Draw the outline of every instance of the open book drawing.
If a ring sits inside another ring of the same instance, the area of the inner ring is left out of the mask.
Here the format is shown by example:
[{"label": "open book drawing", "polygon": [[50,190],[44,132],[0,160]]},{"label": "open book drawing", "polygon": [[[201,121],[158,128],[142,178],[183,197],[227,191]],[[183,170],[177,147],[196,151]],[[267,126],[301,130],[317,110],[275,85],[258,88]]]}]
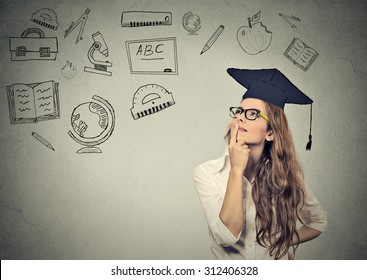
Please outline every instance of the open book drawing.
[{"label": "open book drawing", "polygon": [[10,120],[11,124],[34,123],[41,121],[55,119],[60,117],[59,99],[58,84],[53,81],[46,81],[46,82],[27,84],[18,83],[6,87],[8,100]]},{"label": "open book drawing", "polygon": [[314,49],[308,46],[298,38],[294,38],[293,40],[285,52],[284,55],[300,68],[305,71],[309,70],[308,69],[318,56],[318,52]]}]

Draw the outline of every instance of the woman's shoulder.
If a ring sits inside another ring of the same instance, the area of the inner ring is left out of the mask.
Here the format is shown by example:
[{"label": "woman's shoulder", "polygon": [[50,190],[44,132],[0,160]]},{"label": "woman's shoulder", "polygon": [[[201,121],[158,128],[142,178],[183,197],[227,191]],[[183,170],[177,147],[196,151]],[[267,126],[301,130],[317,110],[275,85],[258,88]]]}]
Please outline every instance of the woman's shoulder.
[{"label": "woman's shoulder", "polygon": [[226,153],[221,156],[221,157],[214,159],[208,160],[196,166],[194,170],[194,176],[197,175],[205,173],[212,173],[212,174],[216,173],[222,169],[223,169],[224,166],[226,162],[226,157],[228,156]]}]

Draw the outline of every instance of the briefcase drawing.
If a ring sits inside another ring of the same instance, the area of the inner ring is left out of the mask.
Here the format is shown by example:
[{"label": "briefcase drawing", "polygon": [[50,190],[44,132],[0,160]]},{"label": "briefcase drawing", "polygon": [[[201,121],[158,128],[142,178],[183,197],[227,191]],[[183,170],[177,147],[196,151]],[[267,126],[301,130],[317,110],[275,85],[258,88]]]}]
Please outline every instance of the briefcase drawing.
[{"label": "briefcase drawing", "polygon": [[58,43],[56,37],[46,37],[43,31],[37,28],[29,28],[22,33],[21,37],[9,37],[9,49],[11,52],[11,60],[14,61],[41,60],[55,60],[58,52]]}]

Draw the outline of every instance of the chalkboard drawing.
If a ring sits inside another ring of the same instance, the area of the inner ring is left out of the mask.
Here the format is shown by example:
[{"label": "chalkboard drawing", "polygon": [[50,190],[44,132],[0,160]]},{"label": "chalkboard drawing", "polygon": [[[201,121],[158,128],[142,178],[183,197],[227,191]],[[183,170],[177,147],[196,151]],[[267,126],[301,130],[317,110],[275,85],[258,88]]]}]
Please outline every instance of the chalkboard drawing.
[{"label": "chalkboard drawing", "polygon": [[60,118],[60,112],[59,95],[58,84],[53,81],[46,81],[46,82],[27,84],[18,83],[6,87],[8,100],[10,120],[11,124],[37,123],[39,121],[50,120]]},{"label": "chalkboard drawing", "polygon": [[148,84],[139,88],[135,93],[133,97],[133,106],[131,109],[131,113],[134,119],[136,120],[142,117],[147,116],[151,114],[156,113],[175,104],[175,102],[173,98],[172,93],[167,91],[166,89],[159,85],[155,84]]},{"label": "chalkboard drawing", "polygon": [[108,48],[106,43],[102,35],[98,30],[96,33],[92,34],[92,37],[94,42],[90,48],[88,52],[88,58],[90,62],[94,65],[94,68],[88,67],[86,66],[84,69],[85,72],[87,72],[104,75],[108,76],[112,76],[112,72],[108,71],[107,72],[107,67],[111,67],[112,63],[108,61],[98,61],[94,58],[94,54],[96,50],[97,51],[104,56],[107,57],[109,56]]},{"label": "chalkboard drawing", "polygon": [[121,26],[124,27],[134,27],[155,26],[167,26],[172,24],[172,13],[170,12],[162,12],[142,11],[127,11],[122,13],[121,20]]},{"label": "chalkboard drawing", "polygon": [[199,16],[195,14],[194,14],[190,11],[186,13],[185,13],[182,19],[182,24],[185,30],[189,32],[188,34],[191,35],[197,35],[197,31],[201,28],[201,20]]},{"label": "chalkboard drawing", "polygon": [[268,30],[266,26],[264,26],[260,20],[260,12],[251,17],[248,17],[248,26],[244,26],[240,27],[237,33],[237,39],[239,44],[244,51],[250,55],[254,55],[259,53],[267,49],[271,43],[272,37],[272,33]]},{"label": "chalkboard drawing", "polygon": [[311,48],[299,39],[298,38],[294,38],[284,53],[284,55],[296,65],[300,68],[305,71],[307,71],[311,65],[316,59],[318,57],[318,53],[315,49]]},{"label": "chalkboard drawing", "polygon": [[204,53],[206,51],[210,49],[214,43],[218,38],[223,31],[224,30],[224,26],[222,25],[221,24],[211,36],[204,46],[200,54],[200,55]]},{"label": "chalkboard drawing", "polygon": [[68,79],[73,79],[77,72],[77,68],[76,67],[72,65],[72,63],[67,60],[66,59],[66,64],[62,67],[61,72],[64,77]]},{"label": "chalkboard drawing", "polygon": [[101,149],[96,146],[106,141],[111,135],[115,126],[115,116],[114,109],[108,101],[96,95],[91,98],[95,101],[86,102],[79,105],[74,109],[71,115],[71,125],[72,129],[68,133],[71,138],[78,143],[85,146],[77,151],[78,154],[89,153],[102,153]]},{"label": "chalkboard drawing", "polygon": [[86,22],[88,18],[88,14],[90,13],[90,9],[88,7],[86,10],[76,22],[72,22],[67,30],[65,30],[64,38],[65,38],[80,24],[81,24],[78,35],[76,39],[76,44],[81,40],[84,38],[82,37]]},{"label": "chalkboard drawing", "polygon": [[55,151],[55,150],[51,144],[50,142],[49,142],[41,136],[35,132],[32,132],[32,134],[30,134],[42,144],[46,147],[54,151]]},{"label": "chalkboard drawing", "polygon": [[176,39],[174,36],[169,38],[150,39],[142,40],[125,41],[131,74],[151,74],[178,75],[178,65],[177,50]]},{"label": "chalkboard drawing", "polygon": [[59,24],[57,20],[57,16],[55,12],[51,9],[47,8],[42,8],[33,13],[32,16],[31,20],[36,23],[48,28],[55,30],[57,30]]},{"label": "chalkboard drawing", "polygon": [[[46,37],[43,31],[37,28],[29,28],[22,33],[20,37],[9,37],[9,49],[11,53],[11,60],[14,61],[43,60],[55,60],[58,52],[58,42],[56,37]],[[36,33],[37,37],[32,36]]]},{"label": "chalkboard drawing", "polygon": [[301,20],[299,18],[292,15],[291,16],[280,13],[279,12],[279,16],[285,20],[292,28],[297,28],[297,27],[292,21],[292,20],[294,21],[301,22]]}]

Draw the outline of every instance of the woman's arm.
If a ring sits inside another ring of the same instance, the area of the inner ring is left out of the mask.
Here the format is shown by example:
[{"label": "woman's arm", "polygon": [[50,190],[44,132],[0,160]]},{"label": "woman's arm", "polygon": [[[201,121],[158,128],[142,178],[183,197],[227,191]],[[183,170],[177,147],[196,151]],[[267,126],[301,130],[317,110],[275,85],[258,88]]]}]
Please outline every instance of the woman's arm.
[{"label": "woman's arm", "polygon": [[234,236],[238,236],[241,232],[243,228],[245,220],[244,216],[243,193],[243,180],[244,172],[246,168],[249,156],[250,149],[249,149],[244,140],[237,142],[238,124],[235,123],[231,125],[231,138],[228,146],[231,166],[225,195],[219,216],[224,225],[227,227]]},{"label": "woman's arm", "polygon": [[303,226],[298,229],[299,239],[299,241],[295,235],[293,238],[292,246],[293,245],[295,245],[303,243],[311,240],[317,237],[321,234],[321,231],[305,226]]}]

